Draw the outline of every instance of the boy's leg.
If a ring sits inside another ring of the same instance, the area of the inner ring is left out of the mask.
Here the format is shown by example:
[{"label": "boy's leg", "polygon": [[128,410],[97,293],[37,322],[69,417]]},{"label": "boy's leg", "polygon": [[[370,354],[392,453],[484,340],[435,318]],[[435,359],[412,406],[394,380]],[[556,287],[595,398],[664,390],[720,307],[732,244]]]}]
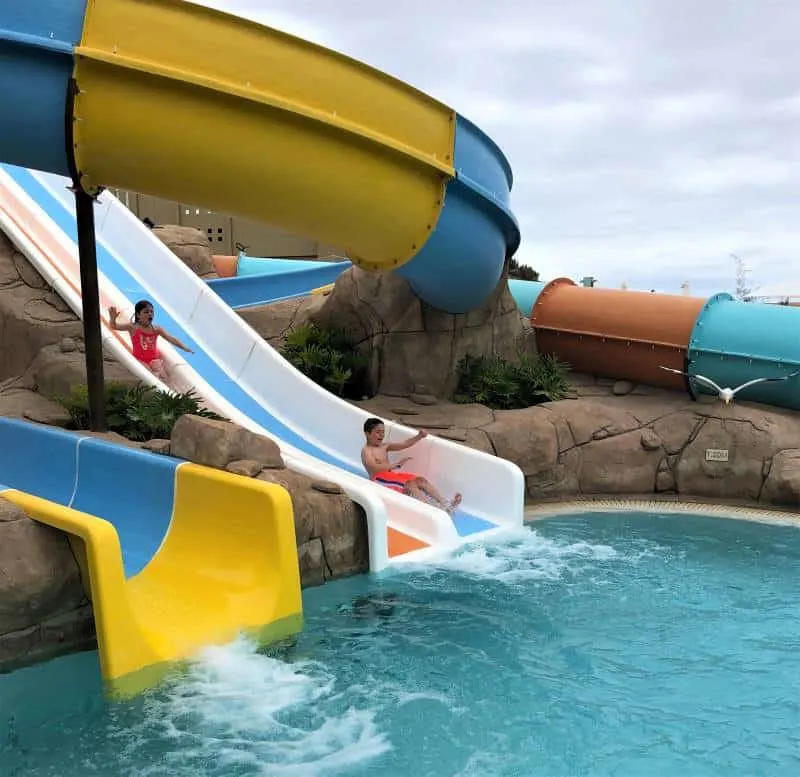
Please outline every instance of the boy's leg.
[{"label": "boy's leg", "polygon": [[404,489],[404,493],[419,501],[426,502],[428,501],[426,495],[420,487],[419,488],[418,480],[411,480],[406,483]]},{"label": "boy's leg", "polygon": [[432,484],[425,477],[420,477],[415,482],[417,486],[421,491],[429,496],[438,503],[441,508],[449,512],[453,511],[460,503],[463,496],[459,493],[456,494],[451,502],[448,504],[444,498]]}]

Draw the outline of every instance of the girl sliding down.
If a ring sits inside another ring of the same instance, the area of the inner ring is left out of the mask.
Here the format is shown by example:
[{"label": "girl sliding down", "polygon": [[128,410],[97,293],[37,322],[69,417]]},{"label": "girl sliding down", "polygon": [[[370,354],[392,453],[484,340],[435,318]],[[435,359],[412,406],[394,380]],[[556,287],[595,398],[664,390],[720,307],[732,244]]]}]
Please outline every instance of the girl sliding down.
[{"label": "girl sliding down", "polygon": [[110,325],[113,330],[130,332],[133,356],[163,382],[170,386],[170,375],[157,346],[157,342],[159,335],[175,346],[189,353],[194,352],[178,339],[166,332],[162,327],[153,325],[154,309],[152,303],[147,300],[140,300],[135,304],[134,315],[131,323],[117,321],[119,313],[118,309],[112,306],[108,309]]}]

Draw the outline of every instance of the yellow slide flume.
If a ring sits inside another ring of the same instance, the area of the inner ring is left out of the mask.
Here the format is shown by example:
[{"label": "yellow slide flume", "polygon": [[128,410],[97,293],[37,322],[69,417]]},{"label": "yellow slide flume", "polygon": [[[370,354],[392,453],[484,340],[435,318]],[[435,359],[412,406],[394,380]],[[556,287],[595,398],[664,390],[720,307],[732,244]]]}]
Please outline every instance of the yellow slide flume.
[{"label": "yellow slide flume", "polygon": [[175,502],[169,530],[159,551],[141,573],[125,579],[119,537],[111,522],[13,489],[1,492],[0,496],[16,504],[33,519],[68,533],[90,590],[96,626],[101,671],[111,696],[122,697],[133,695],[157,681],[178,662],[189,658],[204,645],[227,643],[243,632],[260,640],[273,641],[302,630],[302,601],[291,498],[286,490],[279,486],[184,462],[177,468]]},{"label": "yellow slide flume", "polygon": [[[182,0],[89,0],[80,44],[75,50],[75,78],[81,89],[74,99],[73,136],[77,168],[84,187],[113,186],[183,201],[269,223],[344,248],[355,263],[372,270],[396,269],[417,254],[434,230],[443,206],[446,183],[452,178],[456,115],[451,109],[414,88],[347,57],[286,34]],[[208,40],[219,42],[215,58],[208,57]],[[214,159],[218,174],[205,168],[205,159]]]}]

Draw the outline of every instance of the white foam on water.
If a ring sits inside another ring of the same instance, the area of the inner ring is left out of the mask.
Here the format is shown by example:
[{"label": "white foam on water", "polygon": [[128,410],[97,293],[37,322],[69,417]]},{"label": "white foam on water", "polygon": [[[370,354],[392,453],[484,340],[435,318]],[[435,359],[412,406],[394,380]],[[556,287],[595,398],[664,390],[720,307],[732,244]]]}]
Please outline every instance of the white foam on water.
[{"label": "white foam on water", "polygon": [[128,745],[134,758],[152,747],[153,736],[161,742],[157,762],[136,771],[137,777],[178,776],[202,774],[206,777],[226,777],[235,768],[246,767],[245,774],[279,776],[333,775],[370,761],[392,748],[387,736],[379,728],[364,691],[336,688],[336,679],[325,667],[314,662],[287,663],[258,653],[254,645],[243,639],[227,646],[207,648],[197,657],[187,675],[166,692],[152,696],[148,701],[142,732],[129,732]]},{"label": "white foam on water", "polygon": [[489,579],[514,584],[535,580],[558,580],[565,573],[581,567],[588,562],[615,559],[619,555],[613,547],[603,544],[593,544],[581,541],[572,542],[544,537],[532,528],[524,527],[498,533],[485,540],[469,543],[451,553],[428,558],[423,564],[405,564],[392,572],[402,574],[428,575],[443,571],[451,572],[478,579]]}]

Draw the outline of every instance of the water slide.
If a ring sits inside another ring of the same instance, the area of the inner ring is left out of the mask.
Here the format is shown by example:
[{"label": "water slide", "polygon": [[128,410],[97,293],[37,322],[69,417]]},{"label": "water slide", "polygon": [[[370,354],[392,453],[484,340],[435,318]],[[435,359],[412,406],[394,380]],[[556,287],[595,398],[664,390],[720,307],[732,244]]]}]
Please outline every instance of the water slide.
[{"label": "water slide", "polygon": [[292,505],[287,492],[278,486],[83,435],[12,419],[0,418],[0,446],[9,453],[0,460],[0,496],[20,507],[28,516],[67,533],[92,601],[101,671],[111,696],[131,696],[159,679],[173,663],[187,658],[204,645],[232,641],[242,630],[269,642],[297,632],[302,628],[302,604]]},{"label": "water slide", "polygon": [[[309,295],[323,293],[331,288],[336,279],[352,264],[348,261],[329,262],[323,261],[271,258],[240,257],[215,257],[215,264],[219,270],[223,267],[232,271],[230,275],[206,281],[210,288],[233,309],[238,310]],[[229,258],[235,262],[226,262]]]},{"label": "water slide", "polygon": [[[457,313],[474,308],[497,286],[505,260],[519,244],[519,230],[508,208],[511,172],[500,150],[476,126],[427,95],[351,59],[280,32],[187,2],[168,0],[37,0],[0,13],[0,80],[11,120],[0,124],[0,220],[7,235],[77,313],[81,310],[74,205],[68,175],[92,192],[103,186],[134,190],[268,222],[343,248],[354,263],[371,271],[398,271],[429,304]],[[337,483],[365,510],[369,528],[371,565],[374,570],[458,545],[467,539],[523,522],[524,477],[514,464],[433,436],[408,451],[411,469],[429,477],[445,494],[464,493],[456,516],[369,482],[359,460],[366,413],[323,390],[284,361],[210,287],[191,272],[112,195],[100,193],[95,214],[103,311],[111,303],[130,313],[134,301],[144,296],[154,301],[159,322],[196,351],[188,357],[165,344],[164,354],[182,387],[195,389],[211,409],[278,442],[288,468]],[[128,338],[112,331],[103,318],[104,345],[142,381],[156,382],[131,356]],[[413,435],[417,430],[389,423],[389,441]]]},{"label": "water slide", "polygon": [[[509,280],[509,288],[523,314],[530,317],[540,352],[550,354],[568,363],[577,372],[686,392],[693,396],[714,393],[699,382],[660,369],[664,366],[711,378],[719,385],[734,387],[759,377],[783,377],[800,368],[800,343],[795,333],[800,330],[800,307],[739,302],[726,292],[703,298],[610,289],[583,287],[564,277],[547,282]],[[737,395],[738,399],[800,410],[800,380],[791,380],[753,385]]]}]

